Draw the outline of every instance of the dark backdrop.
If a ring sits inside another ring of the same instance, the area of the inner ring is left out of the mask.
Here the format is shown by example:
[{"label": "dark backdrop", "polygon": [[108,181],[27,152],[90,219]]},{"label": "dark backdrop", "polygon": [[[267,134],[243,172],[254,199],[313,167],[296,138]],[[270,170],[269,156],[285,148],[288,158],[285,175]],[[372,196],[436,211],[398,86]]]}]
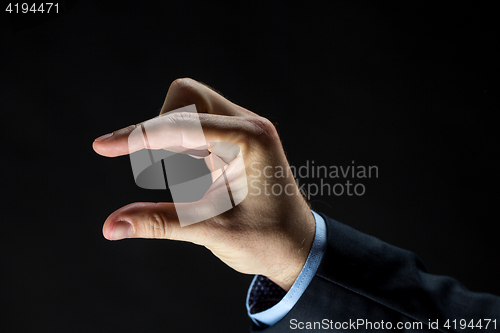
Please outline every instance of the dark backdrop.
[{"label": "dark backdrop", "polygon": [[114,210],[133,201],[163,201],[169,194],[136,188],[127,156],[109,160],[94,153],[91,147],[94,137],[156,116],[171,82],[178,77],[191,77],[215,87],[233,101],[275,122],[291,164],[298,166],[312,160],[321,165],[377,165],[380,177],[365,181],[366,193],[362,196],[315,196],[311,207],[360,230],[417,253],[433,273],[454,276],[472,290],[500,294],[498,262],[498,117],[498,26],[494,7],[476,2],[367,2],[347,1],[308,5],[205,5],[166,1],[150,4],[124,1],[114,5],[97,1],[65,2],[61,6],[65,13],[50,19],[2,13],[0,55],[2,135],[2,217],[1,221],[2,307],[0,326],[23,332],[212,332],[245,332],[248,326],[244,302],[251,277],[234,272],[201,247],[178,242],[155,240],[105,241],[100,230],[105,219]]}]

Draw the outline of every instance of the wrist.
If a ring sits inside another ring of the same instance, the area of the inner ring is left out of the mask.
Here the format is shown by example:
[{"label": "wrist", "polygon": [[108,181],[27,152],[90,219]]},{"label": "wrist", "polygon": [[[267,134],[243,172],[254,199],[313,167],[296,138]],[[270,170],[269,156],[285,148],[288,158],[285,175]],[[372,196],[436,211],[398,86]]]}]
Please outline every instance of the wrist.
[{"label": "wrist", "polygon": [[265,276],[288,292],[300,274],[306,262],[314,240],[315,234],[315,220],[309,208],[307,212],[300,220],[295,220],[290,223],[288,240],[287,245],[282,247],[281,255],[277,262],[272,266],[272,270]]}]

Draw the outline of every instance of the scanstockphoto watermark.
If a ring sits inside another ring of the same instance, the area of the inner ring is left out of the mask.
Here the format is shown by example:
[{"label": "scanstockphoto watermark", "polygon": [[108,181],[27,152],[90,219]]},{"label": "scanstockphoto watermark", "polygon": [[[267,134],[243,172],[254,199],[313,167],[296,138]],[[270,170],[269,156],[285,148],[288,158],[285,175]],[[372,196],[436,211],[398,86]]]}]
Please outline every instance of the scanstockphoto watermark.
[{"label": "scanstockphoto watermark", "polygon": [[308,200],[315,196],[363,196],[366,192],[366,186],[363,182],[368,179],[378,178],[379,174],[378,166],[372,165],[368,166],[357,164],[353,160],[351,165],[332,165],[328,166],[315,164],[314,160],[311,161],[307,160],[305,164],[297,167],[293,165],[288,168],[281,166],[276,166],[264,165],[259,162],[253,162],[250,166],[252,173],[250,180],[251,194],[256,195],[296,195],[292,184],[288,184],[284,185],[272,180],[293,176],[300,191]]}]

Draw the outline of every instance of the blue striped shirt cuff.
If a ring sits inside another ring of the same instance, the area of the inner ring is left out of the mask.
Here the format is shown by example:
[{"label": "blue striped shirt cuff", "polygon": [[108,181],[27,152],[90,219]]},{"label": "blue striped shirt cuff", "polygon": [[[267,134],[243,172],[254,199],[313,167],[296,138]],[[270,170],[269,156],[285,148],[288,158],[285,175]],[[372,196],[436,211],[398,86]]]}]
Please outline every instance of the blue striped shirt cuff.
[{"label": "blue striped shirt cuff", "polygon": [[[324,219],[315,212],[311,210],[316,222],[315,237],[309,254],[305,264],[300,274],[288,292],[285,291],[264,276],[256,275],[253,280],[248,291],[247,296],[246,305],[248,314],[252,321],[259,326],[271,326],[283,318],[294,306],[306,289],[313,278],[318,268],[326,248],[326,227]],[[263,304],[271,304],[272,306],[259,312],[254,309],[261,309]],[[280,301],[276,300],[277,297],[282,297]]]}]

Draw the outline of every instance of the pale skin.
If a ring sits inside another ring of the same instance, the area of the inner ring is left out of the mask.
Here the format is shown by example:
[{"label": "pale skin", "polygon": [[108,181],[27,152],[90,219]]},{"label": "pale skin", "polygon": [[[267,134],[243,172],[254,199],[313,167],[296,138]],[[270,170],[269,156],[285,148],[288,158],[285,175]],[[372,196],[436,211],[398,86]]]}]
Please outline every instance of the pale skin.
[{"label": "pale skin", "polygon": [[[210,219],[184,227],[180,226],[173,203],[132,203],[117,210],[106,219],[102,229],[104,237],[110,240],[117,240],[127,238],[158,238],[185,241],[204,246],[225,263],[237,271],[246,274],[259,274],[267,277],[288,292],[300,273],[307,259],[315,235],[315,221],[308,205],[299,190],[291,173],[286,177],[264,177],[263,173],[259,176],[254,169],[250,168],[251,164],[289,170],[289,166],[280,140],[274,125],[268,120],[231,102],[205,85],[191,79],[178,79],[171,84],[161,111],[160,115],[191,104],[196,104],[204,134],[212,142],[231,142],[239,145],[244,160],[248,181],[255,180],[243,202],[232,209]],[[114,157],[129,154],[128,137],[136,125],[132,125],[96,139],[93,143],[93,148],[98,154],[109,157]],[[288,195],[263,195],[264,189],[262,185],[261,195],[257,195],[255,185],[265,182],[270,186],[276,184],[282,188],[286,187]]]}]

